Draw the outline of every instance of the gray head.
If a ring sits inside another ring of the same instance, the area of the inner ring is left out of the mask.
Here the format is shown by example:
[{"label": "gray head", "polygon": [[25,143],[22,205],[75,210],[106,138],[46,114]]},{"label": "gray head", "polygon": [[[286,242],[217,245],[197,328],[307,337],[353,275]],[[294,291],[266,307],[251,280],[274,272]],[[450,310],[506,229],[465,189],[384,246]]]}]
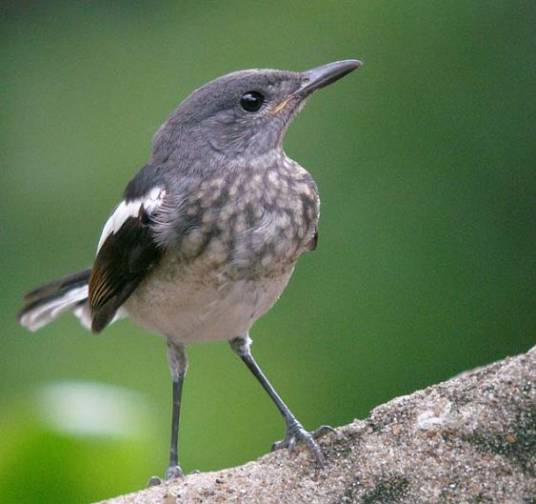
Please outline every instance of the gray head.
[{"label": "gray head", "polygon": [[234,158],[250,155],[257,156],[276,148],[281,148],[283,137],[290,122],[314,91],[334,82],[359,67],[362,63],[357,60],[344,60],[321,66],[305,72],[295,72],[267,69],[257,69],[234,72],[212,81],[195,91],[183,101],[157,133],[153,141],[152,161],[161,163],[169,159],[179,158],[193,154],[202,154],[204,159],[213,157]]}]

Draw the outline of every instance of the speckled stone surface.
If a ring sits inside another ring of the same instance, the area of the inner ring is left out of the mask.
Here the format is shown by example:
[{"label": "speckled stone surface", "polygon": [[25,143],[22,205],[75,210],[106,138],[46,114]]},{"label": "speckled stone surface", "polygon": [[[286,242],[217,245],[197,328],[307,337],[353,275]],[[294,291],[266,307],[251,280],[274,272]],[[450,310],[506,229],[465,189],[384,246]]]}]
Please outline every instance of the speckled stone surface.
[{"label": "speckled stone surface", "polygon": [[294,456],[280,450],[242,466],[217,472],[194,474],[167,484],[105,501],[110,504],[237,503],[412,503],[480,503],[523,504],[536,503],[536,348],[525,354],[465,373],[445,382],[407,396],[400,397],[374,409],[368,419],[355,421],[322,438],[321,443],[329,462],[326,469],[317,472],[310,464],[307,453],[301,448]]}]

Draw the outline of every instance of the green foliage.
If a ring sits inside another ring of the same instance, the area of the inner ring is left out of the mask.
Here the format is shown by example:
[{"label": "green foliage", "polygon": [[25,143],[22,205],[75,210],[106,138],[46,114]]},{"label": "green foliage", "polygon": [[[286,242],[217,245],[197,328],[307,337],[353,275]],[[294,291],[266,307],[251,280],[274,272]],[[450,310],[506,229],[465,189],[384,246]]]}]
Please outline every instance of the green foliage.
[{"label": "green foliage", "polygon": [[[337,59],[358,57],[365,67],[315,96],[287,135],[286,151],[312,172],[319,184],[323,200],[319,248],[302,259],[283,299],[253,330],[257,358],[298,417],[310,428],[325,423],[337,425],[365,415],[374,405],[470,368],[530,348],[536,329],[534,163],[536,9],[531,2],[421,1],[396,2],[176,2],[10,2],[3,6],[0,77],[3,89],[0,161],[0,241],[2,252],[2,294],[0,298],[0,502],[83,502],[139,488],[151,474],[164,472],[167,454],[170,386],[163,342],[124,321],[99,336],[88,335],[69,317],[35,335],[18,328],[14,317],[22,293],[35,285],[90,264],[102,224],[120,197],[121,189],[148,157],[150,137],[174,106],[194,88],[219,75],[239,68],[271,67],[301,70]],[[264,453],[283,433],[283,424],[266,396],[223,342],[190,348],[191,368],[186,381],[181,439],[184,468],[206,470],[240,463]],[[43,383],[80,379],[119,385],[141,392],[149,403],[139,403],[140,412],[152,407],[152,419],[143,431],[125,439],[52,432],[37,415],[33,391]]]}]

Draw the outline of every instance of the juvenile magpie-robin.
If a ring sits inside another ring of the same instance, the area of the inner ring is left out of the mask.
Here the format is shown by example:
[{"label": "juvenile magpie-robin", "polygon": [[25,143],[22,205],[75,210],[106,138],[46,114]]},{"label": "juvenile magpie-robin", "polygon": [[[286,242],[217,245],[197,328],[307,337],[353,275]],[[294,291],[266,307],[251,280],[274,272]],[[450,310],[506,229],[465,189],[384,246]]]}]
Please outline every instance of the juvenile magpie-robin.
[{"label": "juvenile magpie-robin", "polygon": [[297,442],[304,442],[320,466],[324,463],[324,457],[314,437],[327,429],[307,432],[278,395],[252,356],[249,332],[254,322],[271,308],[286,287],[299,255],[316,247],[318,239],[319,198],[316,185],[309,172],[285,155],[282,144],[286,129],[313,92],[338,80],[361,65],[359,60],[345,60],[324,65],[305,72],[254,69],[231,73],[206,84],[183,101],[154,135],[151,158],[127,186],[122,199],[106,223],[98,244],[96,258],[92,267],[44,285],[27,294],[18,317],[21,324],[34,332],[67,311],[73,312],[86,327],[97,333],[116,320],[128,316],[137,324],[166,338],[172,381],[172,427],[169,464],[166,479],[182,475],[178,457],[178,435],[182,385],[187,367],[185,344],[210,340],[227,340],[269,395],[284,418],[286,429],[285,438],[273,446],[293,449]]}]

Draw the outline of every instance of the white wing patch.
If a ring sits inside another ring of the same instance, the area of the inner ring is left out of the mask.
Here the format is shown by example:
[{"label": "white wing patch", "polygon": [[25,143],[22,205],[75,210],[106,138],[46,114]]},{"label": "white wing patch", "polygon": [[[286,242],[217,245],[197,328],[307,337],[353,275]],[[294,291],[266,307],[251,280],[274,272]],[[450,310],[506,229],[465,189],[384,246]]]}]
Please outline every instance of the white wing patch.
[{"label": "white wing patch", "polygon": [[116,233],[122,226],[129,217],[137,217],[142,206],[147,213],[151,214],[161,206],[164,200],[166,193],[165,189],[161,187],[155,187],[142,197],[128,202],[123,201],[118,205],[113,213],[104,226],[97,248],[97,253],[110,235]]}]

